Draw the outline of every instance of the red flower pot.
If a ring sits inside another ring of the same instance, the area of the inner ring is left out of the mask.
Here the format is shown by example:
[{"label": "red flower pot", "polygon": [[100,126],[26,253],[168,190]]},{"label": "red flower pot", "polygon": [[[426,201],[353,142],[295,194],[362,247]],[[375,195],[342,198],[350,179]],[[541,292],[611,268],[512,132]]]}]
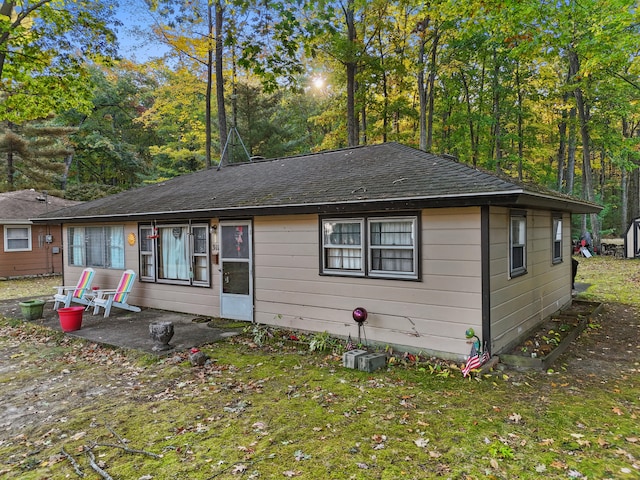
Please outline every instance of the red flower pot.
[{"label": "red flower pot", "polygon": [[69,332],[78,330],[81,328],[82,318],[84,310],[84,307],[77,307],[66,307],[58,309],[59,318],[61,327],[64,332]]}]

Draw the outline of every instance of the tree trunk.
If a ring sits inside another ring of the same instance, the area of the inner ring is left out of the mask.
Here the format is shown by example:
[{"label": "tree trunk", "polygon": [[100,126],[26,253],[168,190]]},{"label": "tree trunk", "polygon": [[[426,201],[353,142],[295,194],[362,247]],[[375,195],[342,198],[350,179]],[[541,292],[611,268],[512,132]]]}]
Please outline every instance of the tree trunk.
[{"label": "tree trunk", "polygon": [[[568,117],[566,109],[563,108],[561,115],[561,120],[558,126],[559,141],[556,161],[557,159],[557,181],[558,191],[562,192],[566,192],[565,181],[565,170],[566,166],[565,162],[567,151],[567,119]],[[565,94],[563,98],[563,105],[566,105],[569,97]]]},{"label": "tree trunk", "polygon": [[572,196],[574,192],[575,174],[575,165],[577,144],[576,123],[576,108],[571,108],[569,112],[569,130],[568,137],[567,160],[566,189],[566,193]]},{"label": "tree trunk", "polygon": [[501,137],[502,133],[501,128],[500,93],[500,88],[499,77],[500,67],[498,63],[497,53],[494,48],[493,56],[494,68],[492,83],[493,95],[492,113],[493,115],[493,127],[492,132],[494,139],[494,148],[495,170],[500,173],[501,170],[502,154],[502,141]]},{"label": "tree trunk", "polygon": [[354,18],[354,0],[348,0],[345,12],[345,16],[347,28],[347,37],[349,49],[348,56],[346,61],[347,91],[347,125],[348,147],[358,146],[358,138],[356,114],[355,102],[356,82],[356,74],[357,66],[354,53],[356,34]]},{"label": "tree trunk", "polygon": [[212,127],[211,114],[212,94],[213,72],[213,57],[214,43],[213,39],[214,33],[213,8],[211,2],[208,5],[208,17],[207,72],[207,79],[205,103],[205,140],[206,144],[205,149],[205,164],[207,169],[210,169],[212,165],[211,157],[212,139]]},{"label": "tree trunk", "polygon": [[[634,211],[630,212],[631,198],[632,196],[630,190],[632,183],[632,178],[629,174],[629,170],[626,165],[623,165],[621,169],[621,182],[620,186],[621,190],[621,202],[620,235],[624,234],[632,218],[635,218]],[[626,117],[622,117],[622,131],[623,137],[628,143],[634,137],[636,129],[638,125],[630,123]],[[628,152],[626,160],[629,164],[633,164],[632,155]],[[635,172],[637,172],[638,168],[634,168]]]},{"label": "tree trunk", "polygon": [[427,151],[426,118],[426,92],[424,74],[425,41],[421,37],[419,46],[418,63],[419,68],[418,75],[418,85],[419,107],[419,146],[420,150]]},{"label": "tree trunk", "polygon": [[[591,157],[589,123],[590,117],[589,109],[585,102],[583,92],[580,86],[576,86],[573,91],[575,99],[579,123],[582,146],[583,170],[583,198],[588,201],[593,202],[595,198]],[[598,246],[600,237],[599,223],[597,214],[593,213],[590,215],[593,244]],[[580,62],[576,52],[571,49],[568,51],[571,73],[571,78],[574,79],[580,68]]]},{"label": "tree trunk", "polygon": [[[223,152],[227,137],[227,125],[224,94],[223,55],[223,37],[222,33],[224,16],[224,7],[221,0],[216,0],[215,5],[215,68],[216,88],[217,110],[220,144],[220,150]],[[220,159],[220,164],[224,163],[228,155],[226,151],[223,159],[222,155]]]},{"label": "tree trunk", "polygon": [[[387,142],[388,138],[388,128],[389,122],[388,118],[389,114],[389,106],[388,83],[384,51],[382,40],[381,32],[378,30],[378,41],[382,71],[383,106],[382,118],[383,122],[383,127],[382,138],[383,142]],[[365,124],[365,120],[363,118],[363,124]],[[364,127],[366,133],[366,128]]]},{"label": "tree trunk", "polygon": [[[0,36],[0,82],[3,77],[3,70],[4,64],[6,60],[6,53],[8,50],[8,45],[10,34],[10,29],[8,28],[6,32],[3,32]],[[11,19],[13,10],[15,6],[15,1],[7,1],[5,0],[2,4],[0,8],[0,18],[6,18]]]},{"label": "tree trunk", "polygon": [[9,191],[14,191],[14,183],[15,169],[13,159],[13,152],[9,149],[6,156],[7,160],[7,182],[9,186]]},{"label": "tree trunk", "polygon": [[626,231],[626,227],[630,220],[628,216],[628,202],[629,198],[628,191],[629,184],[628,173],[627,169],[624,165],[621,170],[621,181],[620,185],[621,193],[621,204],[620,227],[620,236]]},{"label": "tree trunk", "polygon": [[518,172],[518,178],[521,182],[523,179],[523,158],[524,152],[523,113],[523,98],[519,68],[519,64],[516,60],[516,70],[515,74],[517,97],[517,121],[518,143],[518,164],[517,168]]},{"label": "tree trunk", "polygon": [[476,168],[478,159],[478,148],[476,142],[476,135],[474,131],[475,128],[472,113],[472,109],[469,88],[466,76],[461,69],[460,74],[464,91],[464,96],[467,110],[469,130],[471,150],[472,152],[472,164]]},{"label": "tree trunk", "polygon": [[427,102],[427,129],[426,150],[431,151],[433,147],[433,122],[435,98],[434,88],[436,76],[436,70],[437,52],[439,37],[438,29],[434,29],[432,44],[430,52],[430,67],[428,79],[427,94],[428,95]]}]

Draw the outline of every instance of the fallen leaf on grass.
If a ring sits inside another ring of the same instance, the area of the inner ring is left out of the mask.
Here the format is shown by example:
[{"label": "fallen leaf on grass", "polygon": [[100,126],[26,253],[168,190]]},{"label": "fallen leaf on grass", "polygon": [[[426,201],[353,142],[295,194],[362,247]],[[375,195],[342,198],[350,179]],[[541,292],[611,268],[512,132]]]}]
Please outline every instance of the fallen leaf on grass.
[{"label": "fallen leaf on grass", "polygon": [[564,470],[567,466],[564,462],[557,460],[556,460],[551,463],[551,467],[558,469]]},{"label": "fallen leaf on grass", "polygon": [[235,475],[244,473],[247,469],[248,468],[246,465],[242,464],[238,464],[237,466],[236,464],[232,470],[232,474],[234,474]]},{"label": "fallen leaf on grass", "polygon": [[86,435],[86,432],[82,431],[83,432],[79,432],[70,437],[70,440],[75,441],[76,441],[82,438]]},{"label": "fallen leaf on grass", "polygon": [[295,471],[287,470],[289,471],[284,471],[283,474],[284,476],[289,478],[298,476],[302,473],[299,471]]},{"label": "fallen leaf on grass", "polygon": [[635,443],[639,441],[640,440],[636,437],[626,437],[626,441],[631,443]]},{"label": "fallen leaf on grass", "polygon": [[311,458],[311,455],[306,454],[304,453],[300,450],[296,450],[294,453],[295,460],[298,461],[307,460]]},{"label": "fallen leaf on grass", "polygon": [[613,409],[612,407],[612,412],[620,416],[623,415],[624,415],[624,413],[620,408],[616,407],[614,407]]},{"label": "fallen leaf on grass", "polygon": [[516,413],[513,413],[507,418],[514,423],[520,423],[521,419],[522,421],[522,417],[520,414]]},{"label": "fallen leaf on grass", "polygon": [[429,442],[429,439],[421,438],[416,439],[418,440],[414,440],[414,442],[416,445],[417,446],[423,448],[427,446]]}]

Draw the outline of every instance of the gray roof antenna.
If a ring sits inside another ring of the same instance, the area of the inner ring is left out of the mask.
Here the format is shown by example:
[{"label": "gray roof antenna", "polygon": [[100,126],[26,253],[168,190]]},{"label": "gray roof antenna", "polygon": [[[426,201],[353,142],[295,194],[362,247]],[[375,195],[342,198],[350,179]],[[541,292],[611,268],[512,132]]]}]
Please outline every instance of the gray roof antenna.
[{"label": "gray roof antenna", "polygon": [[[223,164],[223,160],[225,157],[225,153],[229,145],[233,138],[232,135],[236,134],[235,136],[241,145],[250,163],[252,161],[250,156],[244,144],[236,127],[234,126],[229,130],[225,144],[220,158],[220,162],[216,170],[219,171]],[[232,144],[234,146],[238,144],[234,141]]]}]

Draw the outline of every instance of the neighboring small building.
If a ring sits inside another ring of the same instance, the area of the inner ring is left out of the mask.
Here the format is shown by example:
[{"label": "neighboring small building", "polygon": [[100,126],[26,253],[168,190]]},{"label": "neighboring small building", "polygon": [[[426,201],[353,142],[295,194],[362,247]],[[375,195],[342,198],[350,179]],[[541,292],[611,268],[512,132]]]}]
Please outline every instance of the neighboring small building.
[{"label": "neighboring small building", "polygon": [[12,192],[0,193],[0,240],[2,247],[0,251],[0,278],[8,278],[52,274],[59,274],[63,273],[62,250],[62,225],[48,224],[33,225],[30,218],[80,203],[44,194],[33,190],[22,190]]},{"label": "neighboring small building", "polygon": [[454,359],[462,358],[470,353],[464,332],[472,326],[494,354],[505,350],[548,316],[571,302],[572,283],[570,213],[599,212],[597,205],[534,186],[526,186],[442,157],[394,143],[388,143],[222,167],[202,171],[79,205],[35,219],[39,223],[62,222],[65,230],[65,281],[73,283],[86,265],[96,269],[95,285],[114,286],[124,269],[135,269],[139,280],[129,298],[129,304],[257,322],[281,327],[357,338],[358,327],[352,318],[353,308],[364,307],[369,313],[365,329],[367,340]]},{"label": "neighboring small building", "polygon": [[627,258],[635,258],[640,257],[640,218],[636,218],[631,221],[627,230],[624,237],[624,256]]}]

